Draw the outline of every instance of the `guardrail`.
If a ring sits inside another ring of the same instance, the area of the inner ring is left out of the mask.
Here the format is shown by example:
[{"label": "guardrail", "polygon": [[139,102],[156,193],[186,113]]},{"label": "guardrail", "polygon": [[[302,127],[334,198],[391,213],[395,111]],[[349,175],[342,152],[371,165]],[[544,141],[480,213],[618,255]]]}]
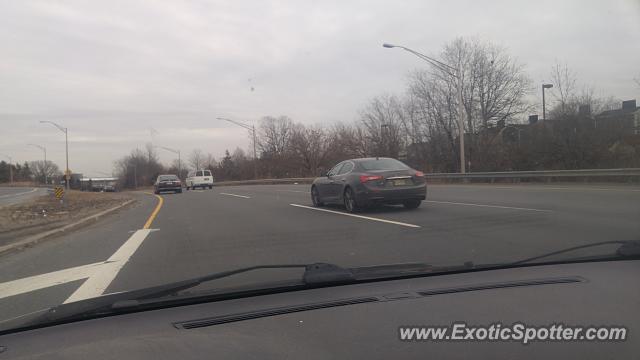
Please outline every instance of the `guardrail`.
[{"label": "guardrail", "polygon": [[291,178],[269,179],[246,180],[232,181],[226,181],[216,182],[213,184],[217,186],[234,185],[244,185],[275,184],[283,184],[300,183],[309,184],[316,178],[312,177],[313,178]]},{"label": "guardrail", "polygon": [[493,172],[474,172],[462,174],[460,173],[434,173],[426,174],[426,177],[432,179],[465,179],[482,178],[486,179],[509,178],[513,179],[530,178],[556,178],[569,177],[573,178],[578,177],[617,177],[622,176],[627,177],[640,176],[640,168],[626,168],[624,169],[592,169],[570,170],[527,171]]},{"label": "guardrail", "polygon": [[[540,178],[549,180],[553,178],[576,178],[605,177],[616,178],[623,177],[630,178],[640,177],[640,168],[624,168],[622,169],[596,169],[562,170],[528,171],[490,172],[452,173],[428,173],[425,175],[427,179],[440,180],[475,179],[484,179],[488,180],[501,179],[531,179]],[[231,185],[286,184],[296,183],[307,184],[312,182],[315,178],[293,178],[265,179],[217,182],[214,184],[220,186]]]}]

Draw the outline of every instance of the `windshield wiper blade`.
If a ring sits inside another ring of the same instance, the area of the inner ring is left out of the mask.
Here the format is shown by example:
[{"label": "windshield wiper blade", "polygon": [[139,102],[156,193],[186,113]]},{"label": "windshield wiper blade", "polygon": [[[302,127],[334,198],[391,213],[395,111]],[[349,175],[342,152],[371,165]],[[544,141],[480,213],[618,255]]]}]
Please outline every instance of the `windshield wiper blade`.
[{"label": "windshield wiper blade", "polygon": [[129,300],[141,300],[155,298],[175,294],[181,291],[193,288],[207,282],[231,276],[256,270],[271,269],[305,268],[302,280],[305,285],[311,285],[328,284],[336,282],[348,281],[354,279],[353,273],[348,269],[343,268],[333,264],[321,263],[314,263],[312,264],[287,264],[261,265],[236,269],[228,271],[220,272],[173,283],[163,285],[157,288],[150,288],[142,295]]},{"label": "windshield wiper blade", "polygon": [[8,321],[0,323],[0,334],[4,333],[4,329],[22,328],[44,324],[58,323],[73,320],[79,320],[83,317],[91,317],[104,311],[109,312],[121,307],[128,307],[136,304],[139,300],[152,299],[176,294],[181,291],[193,288],[203,283],[255,270],[270,269],[305,268],[301,285],[314,286],[348,282],[355,280],[354,275],[350,270],[332,264],[320,263],[312,264],[284,264],[262,265],[241,268],[233,270],[215,273],[190,279],[147,288],[123,292],[108,294],[97,297],[60,305],[47,309],[35,312],[29,316],[16,318],[16,321]]},{"label": "windshield wiper blade", "polygon": [[[592,243],[563,249],[556,251],[543,254],[513,262],[507,264],[510,266],[519,265],[533,262],[533,261],[550,257],[556,255],[571,252],[577,250],[600,246],[615,244],[620,244],[620,246],[613,255],[620,258],[628,258],[640,256],[640,240],[616,240],[614,241],[605,241]],[[611,255],[606,256],[610,257]]]}]

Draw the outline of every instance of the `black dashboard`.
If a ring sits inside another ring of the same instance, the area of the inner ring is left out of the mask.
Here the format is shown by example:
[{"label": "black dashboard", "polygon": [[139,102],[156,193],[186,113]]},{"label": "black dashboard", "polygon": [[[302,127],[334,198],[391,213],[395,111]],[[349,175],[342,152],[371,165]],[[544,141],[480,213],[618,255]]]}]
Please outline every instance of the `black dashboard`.
[{"label": "black dashboard", "polygon": [[[640,261],[611,261],[537,266],[481,271],[331,287],[243,298],[113,316],[9,334],[0,337],[0,359],[252,359],[322,359],[345,358],[405,359],[465,358],[520,359],[545,357],[587,359],[618,358],[637,358],[640,348],[638,333],[640,329]],[[461,322],[472,325],[509,324],[522,323],[534,326],[557,324],[592,326],[623,326],[627,328],[626,341],[539,341],[526,344],[510,341],[404,341],[400,339],[399,326],[445,326]]]}]

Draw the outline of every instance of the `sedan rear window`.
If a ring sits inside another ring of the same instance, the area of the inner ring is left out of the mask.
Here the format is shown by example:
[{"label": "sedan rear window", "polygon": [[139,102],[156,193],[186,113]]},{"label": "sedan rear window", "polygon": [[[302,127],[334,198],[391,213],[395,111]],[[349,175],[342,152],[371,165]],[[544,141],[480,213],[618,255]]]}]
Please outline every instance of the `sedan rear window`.
[{"label": "sedan rear window", "polygon": [[360,166],[365,170],[404,170],[410,168],[398,160],[386,158],[381,158],[377,159],[365,160],[360,162]]},{"label": "sedan rear window", "polygon": [[160,181],[165,181],[178,180],[177,176],[173,175],[162,175],[157,179]]}]

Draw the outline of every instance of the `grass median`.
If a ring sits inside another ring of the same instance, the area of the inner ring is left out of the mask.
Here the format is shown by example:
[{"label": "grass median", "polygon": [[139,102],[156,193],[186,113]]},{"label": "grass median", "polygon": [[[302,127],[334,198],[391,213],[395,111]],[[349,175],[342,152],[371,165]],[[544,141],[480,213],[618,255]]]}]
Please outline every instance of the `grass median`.
[{"label": "grass median", "polygon": [[0,246],[9,245],[27,237],[70,224],[120,205],[133,198],[132,194],[128,192],[114,193],[100,193],[75,191],[71,190],[66,192],[62,203],[51,194],[38,197],[22,203],[7,206],[0,208]]}]

